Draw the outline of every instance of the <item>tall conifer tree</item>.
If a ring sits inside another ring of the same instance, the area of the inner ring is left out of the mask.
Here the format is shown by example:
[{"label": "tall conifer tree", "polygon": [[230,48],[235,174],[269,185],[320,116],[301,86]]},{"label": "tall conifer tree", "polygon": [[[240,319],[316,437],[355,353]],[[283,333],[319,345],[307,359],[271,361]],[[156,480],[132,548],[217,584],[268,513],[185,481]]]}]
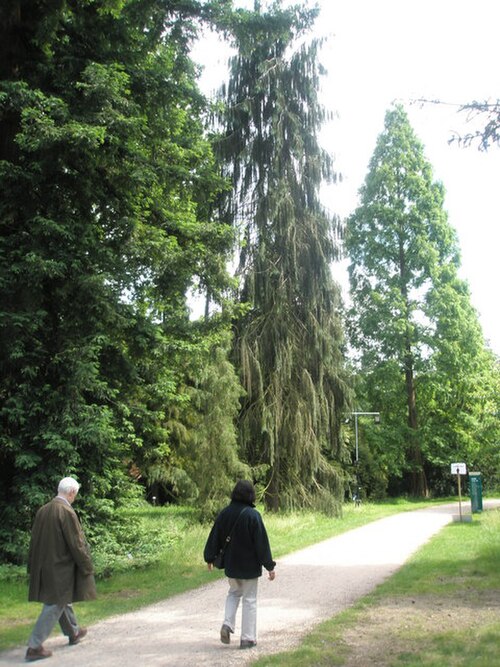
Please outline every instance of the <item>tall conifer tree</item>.
[{"label": "tall conifer tree", "polygon": [[300,43],[315,17],[315,12],[295,9],[285,11],[242,13],[234,29],[237,52],[231,63],[230,79],[224,98],[228,110],[220,146],[234,189],[228,207],[242,233],[243,245],[240,256],[241,301],[248,305],[248,312],[236,325],[236,356],[245,392],[240,418],[240,438],[253,469],[266,468],[266,504],[273,509],[283,506],[318,504],[331,506],[343,491],[339,470],[343,452],[340,424],[346,401],[346,386],[342,352],[343,337],[339,314],[340,306],[339,289],[331,277],[331,266],[338,253],[337,240],[338,224],[321,205],[318,191],[323,181],[335,178],[330,157],[320,148],[317,133],[326,115],[317,98],[321,69],[318,59],[319,43]]},{"label": "tall conifer tree", "polygon": [[[459,254],[456,234],[448,222],[444,207],[444,188],[433,179],[432,169],[402,107],[397,106],[386,113],[384,130],[378,139],[361,194],[361,203],[347,223],[346,247],[350,260],[349,272],[353,305],[351,313],[352,341],[360,356],[360,369],[368,397],[377,401],[376,409],[385,411],[385,420],[388,425],[382,457],[388,458],[387,452],[392,450],[390,468],[410,475],[406,490],[415,495],[426,495],[429,489],[428,476],[433,484],[442,476],[442,466],[459,453],[470,451],[466,442],[475,430],[465,408],[472,411],[480,387],[490,377],[494,367],[485,346],[477,316],[471,305],[468,287],[458,276]],[[406,410],[406,429],[400,421]]]}]

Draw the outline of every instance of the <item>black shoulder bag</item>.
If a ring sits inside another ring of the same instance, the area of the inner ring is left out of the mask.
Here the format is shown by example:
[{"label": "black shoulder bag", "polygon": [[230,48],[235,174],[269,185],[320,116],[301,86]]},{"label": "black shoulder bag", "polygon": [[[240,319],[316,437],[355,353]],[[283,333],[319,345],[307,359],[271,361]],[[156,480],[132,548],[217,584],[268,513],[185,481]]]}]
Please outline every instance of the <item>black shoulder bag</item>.
[{"label": "black shoulder bag", "polygon": [[228,545],[231,540],[231,537],[234,531],[235,526],[243,513],[248,507],[244,507],[240,512],[238,516],[234,522],[232,528],[227,536],[223,545],[215,559],[213,563],[214,567],[218,569],[224,569],[224,559],[225,551]]}]

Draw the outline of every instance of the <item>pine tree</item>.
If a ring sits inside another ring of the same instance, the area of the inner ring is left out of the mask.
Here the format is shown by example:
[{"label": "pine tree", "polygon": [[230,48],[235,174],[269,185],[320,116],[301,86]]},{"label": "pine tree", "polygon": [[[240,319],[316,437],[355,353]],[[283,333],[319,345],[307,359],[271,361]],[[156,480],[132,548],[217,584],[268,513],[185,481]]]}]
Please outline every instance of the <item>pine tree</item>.
[{"label": "pine tree", "polygon": [[316,504],[331,508],[342,494],[340,463],[343,457],[340,415],[345,408],[347,389],[343,363],[339,289],[331,277],[331,265],[338,254],[338,221],[325,211],[318,196],[322,181],[336,178],[330,157],[320,148],[317,133],[326,115],[317,98],[321,67],[318,62],[319,43],[299,43],[316,16],[314,12],[294,9],[262,13],[241,13],[239,23],[233,27],[237,54],[231,62],[230,80],[223,100],[228,109],[219,148],[226,162],[234,193],[227,206],[244,238],[240,256],[241,300],[249,310],[237,323],[235,353],[246,395],[242,403],[239,425],[242,445],[256,477],[262,475],[267,506],[273,508]]}]

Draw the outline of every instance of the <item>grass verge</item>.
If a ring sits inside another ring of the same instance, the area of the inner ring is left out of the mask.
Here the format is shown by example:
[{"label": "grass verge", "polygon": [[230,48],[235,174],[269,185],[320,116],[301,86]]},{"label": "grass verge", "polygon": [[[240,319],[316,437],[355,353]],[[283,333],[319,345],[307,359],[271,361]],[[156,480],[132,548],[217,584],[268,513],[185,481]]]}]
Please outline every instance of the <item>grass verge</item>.
[{"label": "grass verge", "polygon": [[400,571],[351,608],[318,626],[303,642],[297,650],[263,658],[252,664],[258,667],[286,666],[291,667],[352,667],[362,665],[377,667],[474,667],[500,665],[498,649],[500,640],[500,510],[492,510],[481,515],[471,523],[454,523],[446,527],[417,553]]},{"label": "grass verge", "polygon": [[[199,524],[189,519],[189,512],[182,508],[148,508],[130,510],[128,514],[144,523],[151,533],[157,533],[163,529],[170,534],[177,533],[179,537],[160,553],[156,562],[145,567],[135,567],[98,581],[98,597],[96,601],[75,605],[79,620],[85,626],[107,617],[131,611],[210,582],[216,577],[221,577],[224,573],[216,571],[209,574],[204,565],[202,554],[209,526]],[[342,517],[335,518],[312,512],[297,512],[282,514],[265,514],[265,521],[275,558],[386,516],[399,512],[412,510],[427,506],[429,502],[398,499],[382,503],[367,503],[357,507],[351,504],[345,505]],[[27,602],[27,581],[0,576],[0,651],[25,642],[40,610],[40,605]]]}]

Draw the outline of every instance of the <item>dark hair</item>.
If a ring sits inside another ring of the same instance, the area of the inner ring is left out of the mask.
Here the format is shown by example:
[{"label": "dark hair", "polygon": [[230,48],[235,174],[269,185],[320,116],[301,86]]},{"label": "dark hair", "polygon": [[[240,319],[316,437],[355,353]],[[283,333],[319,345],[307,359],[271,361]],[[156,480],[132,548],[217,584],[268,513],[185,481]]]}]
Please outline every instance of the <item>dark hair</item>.
[{"label": "dark hair", "polygon": [[250,481],[246,480],[239,480],[236,484],[232,492],[231,496],[231,500],[243,502],[252,506],[255,501],[256,497],[254,485]]}]

